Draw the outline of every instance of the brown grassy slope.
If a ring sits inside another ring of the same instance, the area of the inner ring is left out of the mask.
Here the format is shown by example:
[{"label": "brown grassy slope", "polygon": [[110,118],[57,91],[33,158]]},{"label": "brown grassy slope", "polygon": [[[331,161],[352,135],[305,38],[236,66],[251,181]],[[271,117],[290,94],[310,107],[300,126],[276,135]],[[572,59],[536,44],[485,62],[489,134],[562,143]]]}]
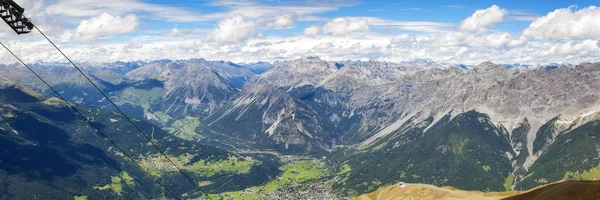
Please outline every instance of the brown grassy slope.
[{"label": "brown grassy slope", "polygon": [[588,181],[565,181],[555,183],[542,187],[534,189],[528,192],[506,198],[506,200],[544,200],[548,199],[559,200],[595,200],[600,199],[600,182]]},{"label": "brown grassy slope", "polygon": [[388,186],[372,193],[359,196],[354,200],[422,200],[432,200],[436,199],[445,200],[465,199],[486,200],[546,200],[550,199],[555,200],[600,200],[600,182],[596,181],[561,181],[543,186],[524,192],[513,191],[509,192],[492,192],[488,193],[477,191],[464,191],[449,187],[437,187],[432,185],[422,184],[406,184],[406,187],[401,187],[398,185]]},{"label": "brown grassy slope", "polygon": [[486,200],[498,200],[513,195],[518,194],[518,192],[496,192],[488,193],[477,191],[464,191],[449,187],[442,187],[442,188],[431,185],[423,184],[406,184],[406,187],[401,187],[397,185],[390,186],[379,190],[372,193],[359,196],[354,200],[422,200],[444,200],[463,199]]}]

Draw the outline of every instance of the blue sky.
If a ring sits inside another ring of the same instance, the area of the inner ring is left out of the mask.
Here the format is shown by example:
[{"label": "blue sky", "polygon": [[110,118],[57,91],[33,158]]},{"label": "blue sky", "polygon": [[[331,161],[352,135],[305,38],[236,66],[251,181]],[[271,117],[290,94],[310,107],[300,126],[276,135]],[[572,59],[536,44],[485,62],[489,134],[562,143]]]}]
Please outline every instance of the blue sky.
[{"label": "blue sky", "polygon": [[[470,16],[477,10],[486,8],[492,5],[496,5],[514,12],[514,16],[542,16],[559,8],[564,8],[575,5],[582,7],[598,5],[599,1],[585,0],[529,0],[525,1],[519,0],[498,1],[482,0],[447,0],[427,1],[419,0],[397,1],[375,0],[371,1],[357,1],[350,6],[340,6],[335,10],[329,12],[317,13],[313,15],[324,18],[334,18],[342,16],[347,17],[361,17],[365,16],[378,17],[391,20],[408,21],[430,21],[452,23],[457,23]],[[188,0],[178,1],[153,0],[148,2],[166,6],[181,7],[186,7],[199,13],[208,14],[213,14],[227,11],[226,7],[211,5],[209,1]],[[166,22],[147,20],[149,26],[156,29],[166,29],[175,27],[188,28],[214,28],[216,21],[212,23],[202,22],[182,23]],[[498,29],[513,32],[517,32],[527,27],[530,23],[526,22],[513,20],[498,24]],[[314,5],[309,2],[293,1],[275,1],[268,0],[264,1],[255,1],[259,5],[286,6],[292,5],[299,6],[307,6]],[[299,31],[312,23],[303,23],[293,28]],[[293,29],[286,29],[286,31],[278,31],[277,34],[291,34],[295,33]]]},{"label": "blue sky", "polygon": [[[25,8],[35,23],[81,61],[104,62],[116,61],[201,58],[239,62],[273,61],[315,56],[331,60],[366,60],[373,59],[397,62],[424,59],[440,62],[474,64],[486,61],[501,63],[526,63],[530,64],[596,62],[600,56],[599,42],[600,36],[600,8],[596,7],[599,2],[590,0],[574,0],[554,1],[548,0],[504,1],[472,0],[464,1],[452,0],[426,1],[410,0],[406,1],[296,0],[292,1],[274,0],[223,0],[219,1],[205,0],[106,0],[101,2],[94,0],[15,0]],[[0,38],[18,46],[20,53],[30,55],[26,60],[30,62],[43,61],[54,61],[58,58],[49,54],[34,53],[49,47],[37,33],[22,37],[17,37],[3,26],[0,30]],[[0,55],[4,62],[11,62],[5,53]]]}]

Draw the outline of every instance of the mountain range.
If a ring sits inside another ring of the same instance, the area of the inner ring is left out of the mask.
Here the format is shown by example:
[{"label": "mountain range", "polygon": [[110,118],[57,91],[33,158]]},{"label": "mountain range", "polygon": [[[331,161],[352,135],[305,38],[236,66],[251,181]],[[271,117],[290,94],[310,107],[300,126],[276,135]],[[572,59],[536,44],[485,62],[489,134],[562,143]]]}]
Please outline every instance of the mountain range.
[{"label": "mountain range", "polygon": [[[0,166],[0,187],[2,199],[33,199],[38,198],[71,199],[81,197],[92,199],[140,199],[177,198],[184,196],[194,198],[204,195],[197,188],[196,184],[200,183],[205,191],[212,193],[241,189],[268,181],[278,174],[279,160],[270,155],[243,155],[230,152],[208,145],[186,141],[164,131],[160,128],[138,119],[132,119],[177,166],[173,165],[156,149],[122,116],[112,111],[74,105],[98,130],[94,129],[84,120],[66,103],[54,97],[48,98],[25,87],[3,83],[0,89]],[[177,167],[181,168],[186,175],[177,172]],[[190,177],[195,183],[189,183],[186,176]]]},{"label": "mountain range", "polygon": [[[221,150],[223,156],[230,152],[273,152],[284,155],[323,158],[339,180],[331,185],[334,191],[342,196],[356,196],[399,181],[426,183],[469,190],[499,191],[528,189],[561,179],[594,180],[599,178],[600,152],[600,125],[600,63],[584,63],[577,65],[529,66],[514,64],[504,65],[487,62],[474,66],[443,64],[422,60],[398,63],[379,61],[327,61],[315,57],[272,63],[236,63],[198,59],[173,61],[169,60],[91,64],[82,63],[83,69],[127,114],[150,123],[167,134],[187,143],[209,145]],[[80,106],[108,111],[112,109],[104,98],[71,67],[58,63],[39,63],[32,66],[70,101]],[[7,85],[19,84],[49,97],[53,94],[23,68],[16,65],[2,65],[0,79]]]}]

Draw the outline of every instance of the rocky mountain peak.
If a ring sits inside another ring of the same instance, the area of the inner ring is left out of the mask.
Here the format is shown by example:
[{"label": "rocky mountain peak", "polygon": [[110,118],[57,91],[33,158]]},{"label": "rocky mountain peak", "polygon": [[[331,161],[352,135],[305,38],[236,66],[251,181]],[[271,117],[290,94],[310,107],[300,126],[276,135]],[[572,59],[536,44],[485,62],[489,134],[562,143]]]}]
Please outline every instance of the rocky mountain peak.
[{"label": "rocky mountain peak", "polygon": [[504,69],[504,68],[502,65],[498,64],[494,64],[493,62],[487,61],[476,66],[473,70],[476,72],[485,73],[485,72],[494,71],[498,71]]},{"label": "rocky mountain peak", "polygon": [[[327,144],[330,137],[331,128],[327,121],[308,105],[300,101],[288,93],[268,84],[254,84],[245,87],[241,95],[223,109],[213,115],[206,120],[209,128],[232,135],[242,139],[252,141],[259,146],[280,149],[285,152],[318,152],[330,148]],[[245,124],[244,128],[230,125],[232,122]]]},{"label": "rocky mountain peak", "polygon": [[325,61],[317,58],[311,58],[307,59],[302,59],[290,61],[286,63],[281,63],[276,65],[270,70],[258,76],[255,81],[259,83],[265,83],[270,84],[279,88],[293,88],[308,85],[318,85],[321,80],[337,71],[339,68],[339,63]]}]

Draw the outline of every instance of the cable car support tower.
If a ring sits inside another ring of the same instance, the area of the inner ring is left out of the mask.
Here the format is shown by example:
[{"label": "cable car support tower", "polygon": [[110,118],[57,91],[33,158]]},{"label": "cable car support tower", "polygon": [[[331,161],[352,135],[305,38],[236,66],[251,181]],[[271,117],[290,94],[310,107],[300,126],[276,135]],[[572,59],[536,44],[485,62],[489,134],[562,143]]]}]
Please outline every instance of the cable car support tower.
[{"label": "cable car support tower", "polygon": [[23,14],[24,14],[24,8],[23,8],[17,4],[12,0],[0,0],[0,16],[16,33],[20,35],[22,34],[26,34],[30,33],[34,26],[30,19],[26,18]]}]

